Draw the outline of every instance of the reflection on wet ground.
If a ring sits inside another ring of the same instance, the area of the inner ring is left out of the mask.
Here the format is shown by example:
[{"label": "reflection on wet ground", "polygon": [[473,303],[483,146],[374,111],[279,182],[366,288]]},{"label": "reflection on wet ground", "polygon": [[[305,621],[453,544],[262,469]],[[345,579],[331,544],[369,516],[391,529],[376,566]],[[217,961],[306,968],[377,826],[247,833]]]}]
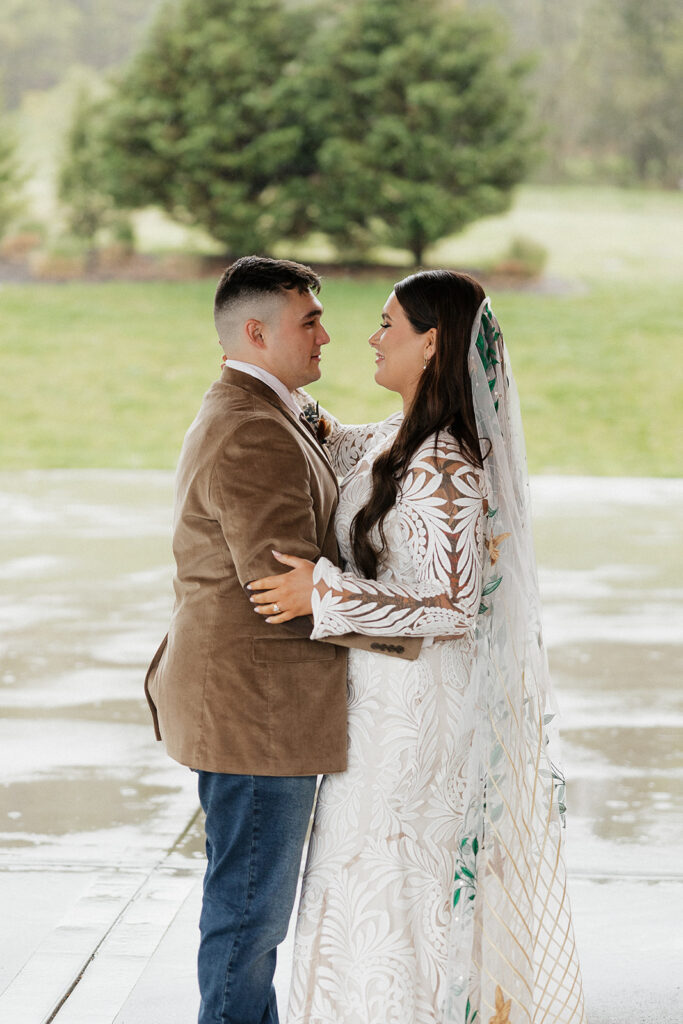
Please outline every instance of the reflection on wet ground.
[{"label": "reflection on wet ground", "polygon": [[680,844],[683,833],[683,692],[680,685],[683,666],[683,595],[679,546],[683,519],[680,500],[683,485],[680,481],[539,479],[534,482],[535,529],[550,662],[562,712],[564,757],[569,777],[568,789],[571,817],[569,864],[577,872],[657,876],[682,874]]},{"label": "reflection on wet ground", "polygon": [[[0,475],[0,712],[0,898],[24,914],[5,916],[0,937],[0,1020],[30,1024],[46,1020],[100,942],[97,962],[120,978],[122,1017],[131,1024],[191,1020],[193,993],[177,1017],[150,1016],[149,988],[159,970],[154,952],[182,947],[170,924],[193,914],[188,878],[195,884],[202,866],[202,833],[192,773],[169,761],[153,738],[141,687],[144,669],[166,628],[171,602],[170,532],[172,485],[170,473],[58,472]],[[544,601],[547,645],[560,704],[570,817],[568,864],[577,884],[579,950],[600,950],[594,929],[616,919],[611,885],[630,885],[633,905],[642,897],[645,919],[637,939],[655,948],[667,996],[652,1020],[665,1024],[683,1020],[683,1004],[671,1016],[668,1007],[682,997],[665,965],[676,950],[673,933],[660,950],[683,875],[680,846],[683,829],[683,696],[680,686],[683,649],[679,540],[683,523],[683,482],[543,478],[533,481],[539,572]],[[625,974],[609,988],[603,952],[582,953],[595,1022],[607,1022],[625,983],[624,1008],[640,1006],[626,950],[618,956]],[[137,974],[103,941],[116,921],[129,919],[132,906],[146,906],[150,949],[138,956]],[[58,1024],[108,1024],[116,1015],[104,1008],[93,1016],[97,971],[92,967],[54,1018]],[[52,916],[34,902],[46,878],[64,878]],[[40,999],[26,1001],[33,976],[44,976]]]},{"label": "reflection on wet ground", "polygon": [[[0,818],[11,819],[16,829],[15,842],[36,845],[42,844],[47,836],[94,830],[115,829],[128,825],[142,825],[147,821],[157,805],[167,802],[176,791],[173,787],[150,786],[140,779],[140,773],[122,773],[119,779],[87,769],[73,770],[57,778],[39,772],[31,779],[4,785],[0,793]],[[10,838],[5,833],[5,843]]]}]

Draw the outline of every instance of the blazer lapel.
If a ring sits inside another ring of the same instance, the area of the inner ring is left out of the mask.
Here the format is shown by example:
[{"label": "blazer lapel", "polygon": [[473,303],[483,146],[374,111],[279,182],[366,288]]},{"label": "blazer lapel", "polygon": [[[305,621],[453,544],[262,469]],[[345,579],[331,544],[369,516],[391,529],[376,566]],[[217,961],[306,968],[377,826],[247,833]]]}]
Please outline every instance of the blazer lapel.
[{"label": "blazer lapel", "polygon": [[296,428],[326,467],[333,479],[338,493],[338,480],[324,447],[318,442],[313,433],[282,401],[278,395],[269,386],[259,379],[235,369],[226,366],[222,372],[220,381],[242,388],[259,396],[283,414]]}]

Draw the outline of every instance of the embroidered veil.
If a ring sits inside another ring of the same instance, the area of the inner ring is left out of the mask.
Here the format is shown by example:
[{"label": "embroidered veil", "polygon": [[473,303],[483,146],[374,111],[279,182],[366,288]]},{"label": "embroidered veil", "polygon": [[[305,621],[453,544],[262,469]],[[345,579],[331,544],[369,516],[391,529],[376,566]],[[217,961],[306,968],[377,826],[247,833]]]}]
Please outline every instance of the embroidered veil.
[{"label": "embroidered veil", "polygon": [[564,779],[552,755],[551,724],[554,714],[547,661],[542,638],[539,593],[531,528],[529,486],[519,401],[503,337],[487,298],[477,312],[472,329],[469,360],[478,433],[483,440],[484,470],[488,503],[487,540],[482,602],[477,621],[471,682],[476,702],[474,743],[467,782],[464,819],[458,845],[449,951],[446,1024],[585,1024],[581,980],[572,927],[562,849],[562,821],[564,813]]}]

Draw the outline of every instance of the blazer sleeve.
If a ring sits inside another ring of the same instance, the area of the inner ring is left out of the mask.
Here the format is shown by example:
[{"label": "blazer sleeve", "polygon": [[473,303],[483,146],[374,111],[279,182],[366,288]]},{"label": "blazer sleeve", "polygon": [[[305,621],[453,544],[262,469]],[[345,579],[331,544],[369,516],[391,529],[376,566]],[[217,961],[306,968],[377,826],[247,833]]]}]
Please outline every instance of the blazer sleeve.
[{"label": "blazer sleeve", "polygon": [[[214,467],[210,485],[210,496],[242,588],[255,579],[287,571],[271,556],[274,549],[316,562],[320,556],[310,484],[310,467],[303,451],[284,423],[265,418],[245,420],[231,435]],[[415,659],[419,652],[421,640],[409,640],[396,645],[388,637],[382,647],[383,652],[401,658]],[[310,637],[313,626],[312,617],[298,617],[281,626],[284,630],[302,637]],[[342,646],[369,649],[376,646],[360,635],[332,636],[327,642]],[[374,638],[382,643],[385,638]]]},{"label": "blazer sleeve", "polygon": [[282,566],[271,556],[274,548],[315,562],[320,555],[310,483],[310,468],[304,452],[284,422],[264,417],[247,419],[230,434],[213,469],[209,493],[239,581],[243,587],[255,579],[283,571]]}]

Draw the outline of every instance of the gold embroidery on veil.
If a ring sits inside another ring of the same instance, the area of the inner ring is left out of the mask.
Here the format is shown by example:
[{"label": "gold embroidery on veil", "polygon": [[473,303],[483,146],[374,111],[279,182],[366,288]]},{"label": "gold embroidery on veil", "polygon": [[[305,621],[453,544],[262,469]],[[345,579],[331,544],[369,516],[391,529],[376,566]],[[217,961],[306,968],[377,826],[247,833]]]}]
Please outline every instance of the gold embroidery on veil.
[{"label": "gold embroidery on veil", "polygon": [[496,1013],[489,1019],[489,1024],[511,1024],[509,1014],[511,1004],[511,1000],[505,1001],[501,987],[498,985],[496,988],[495,998],[496,1002]]},{"label": "gold embroidery on veil", "polygon": [[489,553],[491,564],[495,565],[500,555],[500,546],[504,540],[511,535],[508,531],[495,536],[491,536],[486,544]]}]

